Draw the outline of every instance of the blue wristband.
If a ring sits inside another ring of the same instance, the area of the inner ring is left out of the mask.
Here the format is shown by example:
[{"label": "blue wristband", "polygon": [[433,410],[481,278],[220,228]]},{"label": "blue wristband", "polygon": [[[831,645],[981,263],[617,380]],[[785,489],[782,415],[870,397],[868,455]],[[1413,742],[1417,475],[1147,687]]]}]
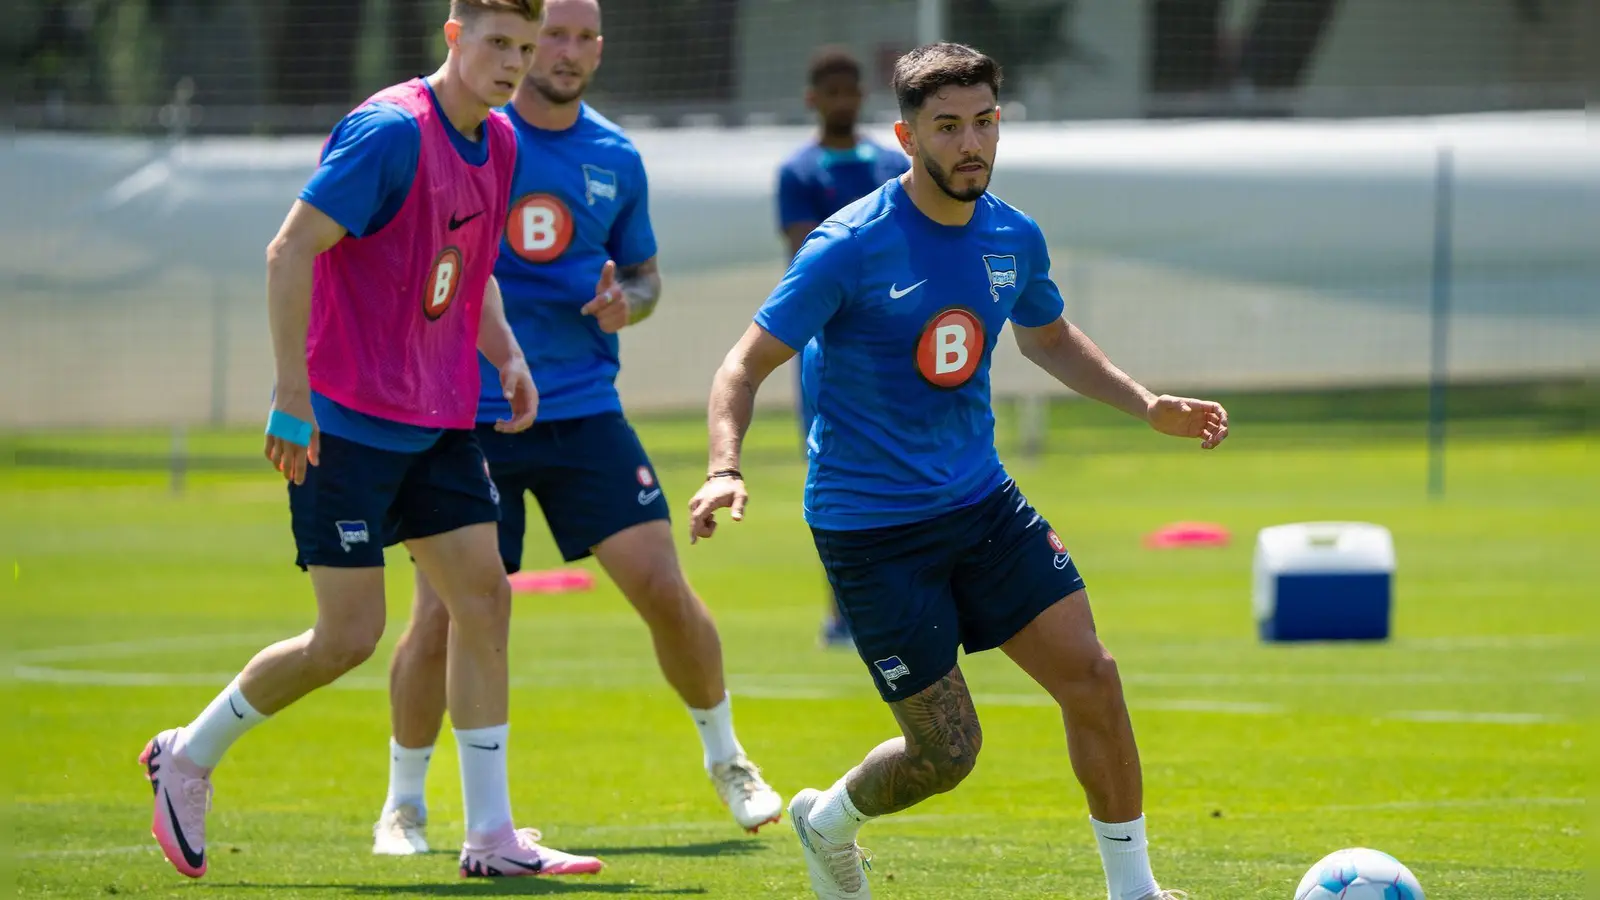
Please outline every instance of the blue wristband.
[{"label": "blue wristband", "polygon": [[309,446],[313,429],[311,424],[283,411],[274,409],[270,411],[265,433],[301,447]]}]

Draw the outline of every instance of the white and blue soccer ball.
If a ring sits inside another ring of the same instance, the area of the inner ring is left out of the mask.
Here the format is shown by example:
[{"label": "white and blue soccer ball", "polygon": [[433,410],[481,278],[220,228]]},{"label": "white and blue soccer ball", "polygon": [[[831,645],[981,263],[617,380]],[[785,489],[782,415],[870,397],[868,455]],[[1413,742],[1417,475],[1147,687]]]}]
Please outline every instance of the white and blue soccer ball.
[{"label": "white and blue soccer ball", "polygon": [[1295,900],[1425,900],[1424,892],[1414,875],[1394,857],[1376,850],[1352,847],[1332,853],[1315,864],[1302,879],[1294,896]]}]

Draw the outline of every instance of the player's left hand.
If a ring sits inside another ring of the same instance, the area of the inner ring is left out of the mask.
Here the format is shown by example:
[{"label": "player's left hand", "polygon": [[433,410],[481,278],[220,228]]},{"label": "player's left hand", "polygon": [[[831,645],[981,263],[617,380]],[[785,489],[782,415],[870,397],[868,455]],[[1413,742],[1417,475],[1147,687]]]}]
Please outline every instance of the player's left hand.
[{"label": "player's left hand", "polygon": [[1228,434],[1228,416],[1224,407],[1217,402],[1163,395],[1156,398],[1147,409],[1147,421],[1156,431],[1172,436],[1201,439],[1201,449],[1211,450],[1221,444]]},{"label": "player's left hand", "polygon": [[595,297],[579,310],[583,315],[595,317],[601,330],[606,333],[616,333],[629,323],[631,311],[627,298],[616,278],[616,264],[608,260],[605,264],[595,291]]},{"label": "player's left hand", "polygon": [[495,421],[495,430],[502,433],[518,433],[530,427],[536,416],[539,397],[525,360],[520,355],[500,370],[501,387],[512,411],[512,419]]}]

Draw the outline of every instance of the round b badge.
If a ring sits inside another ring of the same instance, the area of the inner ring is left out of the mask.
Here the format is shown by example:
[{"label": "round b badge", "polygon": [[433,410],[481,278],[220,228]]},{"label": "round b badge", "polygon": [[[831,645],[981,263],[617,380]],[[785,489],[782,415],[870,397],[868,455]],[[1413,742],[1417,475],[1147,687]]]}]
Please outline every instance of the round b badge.
[{"label": "round b badge", "polygon": [[982,321],[972,312],[964,308],[953,307],[938,312],[924,327],[917,343],[915,362],[919,373],[925,381],[938,388],[953,389],[964,385],[978,370],[985,348],[985,339]]}]

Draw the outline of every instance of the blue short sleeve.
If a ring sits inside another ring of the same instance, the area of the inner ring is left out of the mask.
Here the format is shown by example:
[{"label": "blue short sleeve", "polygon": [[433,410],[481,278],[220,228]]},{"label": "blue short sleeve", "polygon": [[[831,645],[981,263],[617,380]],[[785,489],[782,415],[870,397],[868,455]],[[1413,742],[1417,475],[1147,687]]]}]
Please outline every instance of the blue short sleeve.
[{"label": "blue short sleeve", "polygon": [[372,103],[351,112],[338,123],[325,146],[319,166],[298,197],[336,221],[351,234],[360,237],[375,233],[394,218],[404,204],[417,171],[421,142],[420,128],[413,116],[393,104]]},{"label": "blue short sleeve", "polygon": [[824,223],[811,233],[790,265],[785,275],[755,316],[755,323],[798,353],[840,309],[858,280],[858,250],[853,231],[841,223],[830,221]]},{"label": "blue short sleeve", "polygon": [[1030,246],[1030,257],[1027,262],[1027,280],[1009,316],[1012,322],[1023,327],[1040,327],[1051,323],[1061,316],[1064,309],[1064,302],[1057,286],[1050,276],[1050,261],[1048,249],[1043,233],[1032,220],[1027,220],[1033,236]]},{"label": "blue short sleeve", "polygon": [[607,252],[619,267],[635,266],[657,256],[657,245],[650,218],[648,196],[648,180],[642,160],[637,160],[636,168],[630,181],[633,188],[613,224],[607,243]]},{"label": "blue short sleeve", "polygon": [[778,200],[779,226],[781,231],[786,231],[790,226],[800,223],[818,223],[827,216],[818,216],[810,187],[794,162],[783,166],[779,173]]}]

